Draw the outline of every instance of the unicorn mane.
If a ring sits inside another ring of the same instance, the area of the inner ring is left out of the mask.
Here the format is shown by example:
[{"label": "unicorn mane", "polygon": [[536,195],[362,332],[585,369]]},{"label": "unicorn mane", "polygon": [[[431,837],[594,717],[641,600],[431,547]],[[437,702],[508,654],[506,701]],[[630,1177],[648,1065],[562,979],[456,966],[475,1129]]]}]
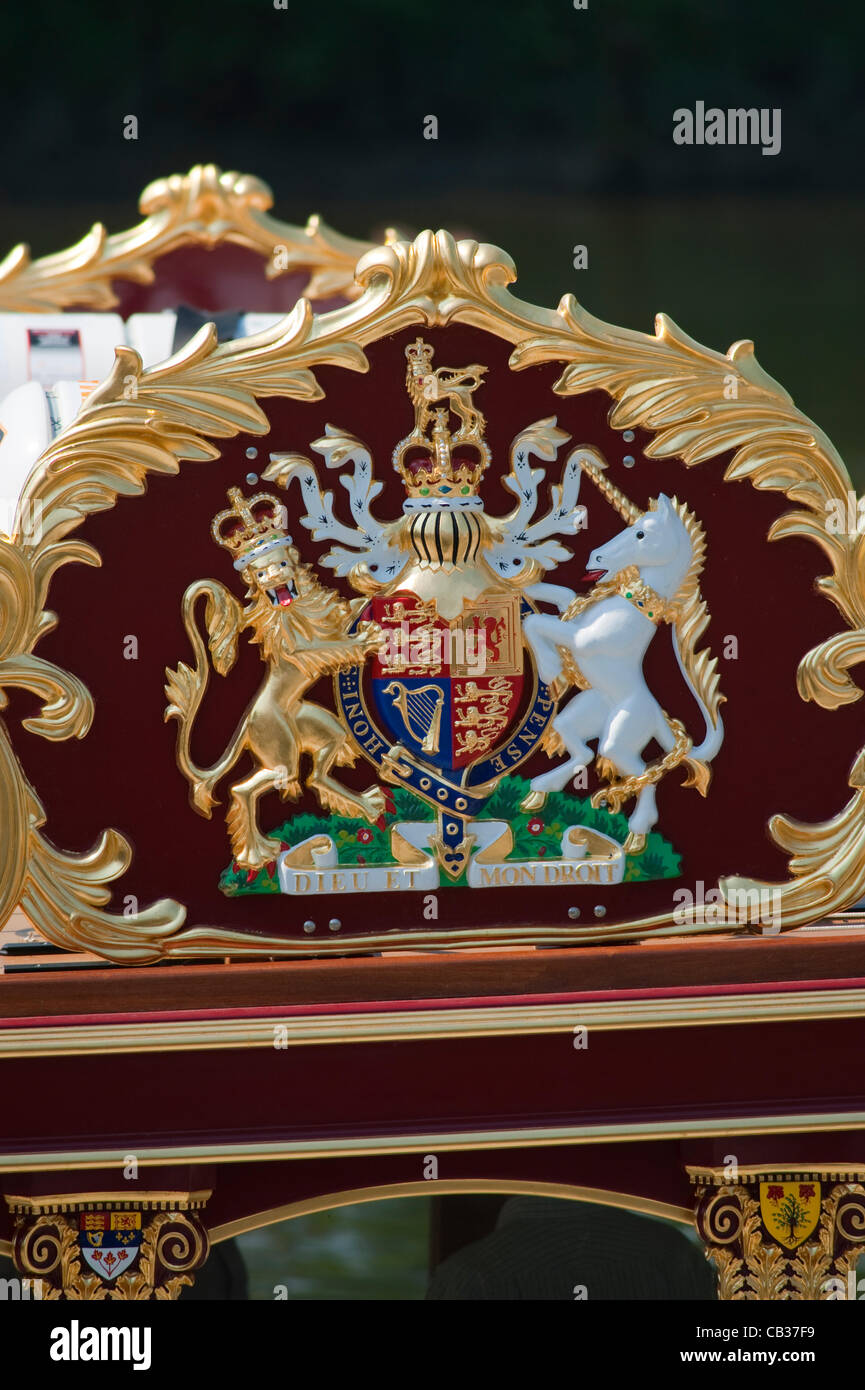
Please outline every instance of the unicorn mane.
[{"label": "unicorn mane", "polygon": [[717,669],[717,657],[712,657],[708,646],[697,652],[696,646],[709,621],[708,608],[700,593],[699,580],[705,561],[706,540],[703,527],[686,504],[673,497],[671,504],[688,533],[692,550],[691,564],[676,598],[678,612],[674,625],[674,632],[680,665],[693,687],[695,693],[708,712],[713,725],[717,726],[720,706],[726,698],[720,692],[720,679]]}]

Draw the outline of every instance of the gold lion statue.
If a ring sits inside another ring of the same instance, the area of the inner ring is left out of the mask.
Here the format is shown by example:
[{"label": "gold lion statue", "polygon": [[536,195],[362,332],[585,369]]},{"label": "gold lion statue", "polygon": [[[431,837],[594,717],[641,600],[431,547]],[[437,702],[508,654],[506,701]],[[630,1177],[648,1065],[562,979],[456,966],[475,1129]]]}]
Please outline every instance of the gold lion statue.
[{"label": "gold lion statue", "polygon": [[[320,584],[276,519],[284,516],[284,507],[269,493],[247,499],[235,487],[228,491],[233,507],[213,520],[213,537],[237,556],[233,564],[248,585],[245,608],[219,580],[201,579],[188,586],[182,601],[183,620],[195,657],[194,670],[184,663],[166,671],[167,719],[178,719],[177,764],[190,784],[190,803],[207,819],[217,801],[213,790],[247,751],[258,764],[249,776],[232,784],[226,821],[236,865],[254,870],[276,858],[281,844],[264,836],[258,827],[257,804],[263,794],[278,789],[283,799],[297,800],[301,794],[301,755],[308,755],[312,763],[303,784],[314,790],[323,809],[375,822],[386,808],[385,792],[377,786],[360,793],[349,790],[329,775],[333,766],[353,766],[357,757],[339,720],[325,708],[302,697],[322,677],[361,663],[382,644],[382,631],[376,624],[362,621],[352,635],[346,631],[363,598],[348,603]],[[222,757],[210,769],[197,767],[190,751],[192,729],[209,682],[208,650],[216,673],[225,677],[236,662],[238,637],[248,627],[268,672]],[[206,648],[196,617],[196,606],[203,597],[208,641]]]}]

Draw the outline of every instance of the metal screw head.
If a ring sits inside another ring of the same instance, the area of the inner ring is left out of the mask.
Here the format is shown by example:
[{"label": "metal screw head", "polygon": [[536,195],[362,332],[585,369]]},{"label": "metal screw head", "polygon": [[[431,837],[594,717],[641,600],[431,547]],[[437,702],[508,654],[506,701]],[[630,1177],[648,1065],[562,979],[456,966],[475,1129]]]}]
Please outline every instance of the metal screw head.
[{"label": "metal screw head", "polygon": [[311,920],[304,921],[303,928],[304,932],[308,934],[315,932],[315,922]]},{"label": "metal screw head", "polygon": [[580,910],[576,907],[573,906],[568,909],[568,915],[569,919],[574,920],[578,919],[580,915]]},{"label": "metal screw head", "polygon": [[340,919],[336,918],[331,918],[328,924],[330,932],[338,932],[341,928],[342,924]]},{"label": "metal screw head", "polygon": [[602,905],[596,905],[594,909],[594,914],[596,918],[603,918],[606,914],[606,908]]}]

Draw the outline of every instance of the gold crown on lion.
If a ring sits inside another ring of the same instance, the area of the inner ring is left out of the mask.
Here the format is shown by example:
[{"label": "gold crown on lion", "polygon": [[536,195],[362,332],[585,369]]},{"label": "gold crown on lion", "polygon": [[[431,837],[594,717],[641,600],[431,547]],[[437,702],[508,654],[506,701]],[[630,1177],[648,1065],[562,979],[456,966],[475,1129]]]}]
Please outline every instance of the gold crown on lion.
[{"label": "gold crown on lion", "polygon": [[[405,349],[407,364],[406,387],[415,409],[415,426],[411,433],[398,443],[393,452],[393,466],[403,479],[409,498],[457,501],[475,497],[491,456],[484,435],[486,420],[474,404],[472,397],[488,368],[477,363],[464,368],[432,367],[434,348],[419,338]],[[454,433],[448,425],[451,414],[460,422]]]},{"label": "gold crown on lion", "polygon": [[214,518],[211,529],[212,537],[234,556],[234,569],[242,570],[254,565],[270,551],[291,544],[292,538],[285,530],[286,509],[275,495],[268,493],[259,493],[246,499],[238,487],[231,487],[227,494],[231,507],[221,512]]}]

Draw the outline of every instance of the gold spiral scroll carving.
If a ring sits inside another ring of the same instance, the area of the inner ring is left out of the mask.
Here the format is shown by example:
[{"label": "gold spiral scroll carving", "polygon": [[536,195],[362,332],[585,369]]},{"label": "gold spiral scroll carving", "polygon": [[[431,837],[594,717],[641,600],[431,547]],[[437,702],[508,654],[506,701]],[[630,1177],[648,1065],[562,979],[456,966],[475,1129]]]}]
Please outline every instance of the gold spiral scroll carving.
[{"label": "gold spiral scroll carving", "polygon": [[689,1169],[695,1192],[696,1224],[709,1260],[715,1265],[718,1275],[719,1300],[836,1301],[863,1297],[856,1284],[856,1266],[865,1249],[865,1170],[829,1168],[779,1169],[748,1169],[729,1180],[726,1170]]},{"label": "gold spiral scroll carving", "polygon": [[[192,1286],[194,1274],[205,1262],[210,1249],[208,1233],[198,1213],[209,1195],[150,1194],[137,1200],[86,1196],[36,1199],[7,1198],[14,1215],[13,1257],[17,1270],[28,1280],[39,1281],[41,1298],[79,1301],[176,1300],[184,1286]],[[85,1264],[79,1239],[82,1211],[96,1224],[113,1213],[121,1213],[128,1227],[137,1223],[141,1230],[141,1239],[129,1268],[111,1278]]]}]

